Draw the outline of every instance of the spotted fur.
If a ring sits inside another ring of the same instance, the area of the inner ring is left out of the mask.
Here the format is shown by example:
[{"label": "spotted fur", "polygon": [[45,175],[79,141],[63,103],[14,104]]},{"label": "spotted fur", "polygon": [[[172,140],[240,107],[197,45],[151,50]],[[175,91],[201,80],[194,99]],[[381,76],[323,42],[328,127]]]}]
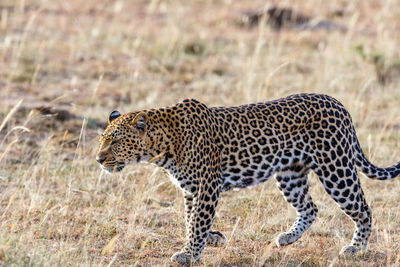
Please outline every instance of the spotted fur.
[{"label": "spotted fur", "polygon": [[126,164],[143,161],[152,162],[165,169],[170,175],[173,182],[183,191],[185,208],[186,236],[183,249],[172,257],[173,261],[189,264],[199,259],[206,244],[222,245],[226,243],[226,237],[220,232],[211,230],[220,193],[233,188],[243,188],[263,182],[275,175],[278,187],[287,201],[297,210],[297,218],[290,229],[277,237],[276,242],[278,246],[288,245],[298,240],[314,221],[318,211],[310,196],[308,178],[308,174],[312,171],[317,174],[326,191],[355,223],[356,227],[352,240],[348,246],[343,247],[341,253],[352,254],[365,249],[371,232],[371,210],[364,198],[357,172],[357,168],[371,178],[382,180],[395,178],[400,175],[400,163],[388,168],[379,168],[370,163],[362,152],[350,115],[340,102],[330,96],[313,94],[300,94],[264,103],[252,104],[235,107],[209,107],[193,99],[189,99],[170,107],[140,111],[121,115],[115,111],[110,114],[109,125],[100,138],[100,148],[96,158],[103,168],[111,172],[121,171]]}]

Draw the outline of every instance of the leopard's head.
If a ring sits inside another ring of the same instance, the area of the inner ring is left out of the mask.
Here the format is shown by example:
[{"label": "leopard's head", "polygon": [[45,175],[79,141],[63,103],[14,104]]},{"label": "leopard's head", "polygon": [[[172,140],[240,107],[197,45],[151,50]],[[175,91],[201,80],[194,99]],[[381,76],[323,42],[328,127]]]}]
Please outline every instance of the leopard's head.
[{"label": "leopard's head", "polygon": [[155,134],[149,131],[148,119],[148,115],[145,111],[122,115],[117,111],[113,111],[109,116],[107,128],[100,137],[100,146],[96,158],[97,162],[99,162],[102,168],[111,173],[121,171],[127,164],[132,163],[139,162],[142,160],[148,160],[149,155],[153,154],[152,150],[154,139],[151,135]]}]

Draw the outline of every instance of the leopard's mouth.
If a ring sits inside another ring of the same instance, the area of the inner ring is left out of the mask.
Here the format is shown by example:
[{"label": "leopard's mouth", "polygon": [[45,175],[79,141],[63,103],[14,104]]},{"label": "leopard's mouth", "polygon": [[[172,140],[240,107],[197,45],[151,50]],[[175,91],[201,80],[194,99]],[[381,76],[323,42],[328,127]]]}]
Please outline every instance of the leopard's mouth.
[{"label": "leopard's mouth", "polygon": [[134,153],[134,158],[125,162],[121,161],[117,161],[107,162],[109,164],[100,164],[101,168],[107,172],[112,174],[113,173],[117,173],[121,171],[125,168],[126,165],[131,164],[136,164],[141,162],[146,159],[139,153]]},{"label": "leopard's mouth", "polygon": [[123,170],[126,165],[124,162],[118,162],[114,165],[107,166],[101,165],[100,165],[102,169],[108,172],[109,173],[117,173]]}]

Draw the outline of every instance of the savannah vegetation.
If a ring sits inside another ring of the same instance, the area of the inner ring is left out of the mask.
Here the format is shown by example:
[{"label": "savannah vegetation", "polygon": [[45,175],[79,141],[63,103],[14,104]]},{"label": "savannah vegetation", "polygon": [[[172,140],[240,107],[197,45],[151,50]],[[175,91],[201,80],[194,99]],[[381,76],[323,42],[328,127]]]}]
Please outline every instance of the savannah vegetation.
[{"label": "savannah vegetation", "polygon": [[[184,237],[183,202],[180,191],[172,185],[162,170],[145,164],[130,167],[115,175],[108,175],[101,171],[95,159],[99,135],[106,126],[108,114],[117,107],[123,113],[141,109],[171,105],[185,98],[195,98],[207,104],[228,106],[269,100],[296,93],[313,92],[328,94],[340,100],[351,113],[363,150],[369,159],[378,166],[389,166],[400,160],[400,0],[308,1],[164,0],[105,1],[89,0],[52,1],[48,0],[1,0],[0,5],[0,266],[173,266],[168,257],[181,248]],[[376,181],[360,177],[367,201],[373,209],[373,230],[366,253],[352,257],[338,257],[341,247],[349,243],[354,229],[353,224],[326,193],[314,173],[310,178],[312,196],[320,211],[316,221],[300,240],[288,247],[276,248],[274,238],[291,225],[296,215],[275,186],[273,179],[253,188],[223,193],[218,209],[215,228],[225,233],[229,241],[224,248],[207,247],[196,266],[400,266],[400,179],[391,181]],[[322,18],[345,26],[346,30],[304,29],[293,27],[271,27],[263,17],[257,25],[246,25],[242,12],[277,5],[304,13],[316,19]]]}]

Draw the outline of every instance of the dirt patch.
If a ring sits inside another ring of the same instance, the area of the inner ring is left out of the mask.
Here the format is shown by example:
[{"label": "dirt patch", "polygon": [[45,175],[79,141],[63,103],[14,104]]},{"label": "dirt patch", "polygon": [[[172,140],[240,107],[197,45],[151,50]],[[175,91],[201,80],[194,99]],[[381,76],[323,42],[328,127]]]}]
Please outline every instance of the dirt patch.
[{"label": "dirt patch", "polygon": [[[263,20],[268,25],[275,30],[289,29],[306,30],[325,30],[329,31],[336,30],[346,32],[348,27],[334,22],[330,20],[325,20],[317,19],[298,11],[296,11],[291,8],[284,8],[276,6],[267,9],[251,10],[242,12],[239,19],[240,24],[252,28],[258,26]],[[339,15],[343,15],[345,13],[337,11]]]}]

